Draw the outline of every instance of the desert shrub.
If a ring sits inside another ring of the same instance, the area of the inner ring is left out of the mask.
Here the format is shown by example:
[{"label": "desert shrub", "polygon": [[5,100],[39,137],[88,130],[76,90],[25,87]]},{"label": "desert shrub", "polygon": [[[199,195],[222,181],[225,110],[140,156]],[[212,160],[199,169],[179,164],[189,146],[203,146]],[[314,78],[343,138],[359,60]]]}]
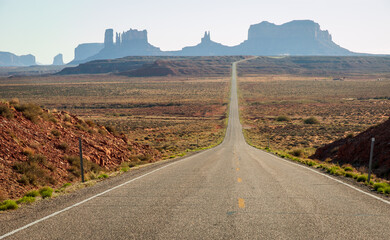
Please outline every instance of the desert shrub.
[{"label": "desert shrub", "polygon": [[87,131],[89,129],[83,125],[78,123],[78,124],[75,125],[76,128],[83,131]]},{"label": "desert shrub", "polygon": [[70,122],[71,120],[71,118],[69,114],[64,114],[63,120],[66,122]]},{"label": "desert shrub", "polygon": [[39,194],[39,192],[35,190],[33,190],[28,192],[23,196],[30,197],[37,197]]},{"label": "desert shrub", "polygon": [[16,105],[15,108],[16,110],[23,113],[23,114],[26,118],[34,123],[35,123],[38,121],[39,117],[43,112],[41,108],[35,104],[29,103],[30,104],[26,104]]},{"label": "desert shrub", "polygon": [[56,144],[56,148],[61,150],[66,151],[69,147],[67,143],[63,142],[61,143],[57,145]]},{"label": "desert shrub", "polygon": [[294,150],[290,153],[294,156],[298,157],[302,156],[303,151],[300,149],[296,149]]},{"label": "desert shrub", "polygon": [[13,112],[11,111],[7,105],[0,104],[0,115],[8,119],[12,119],[14,116]]},{"label": "desert shrub", "polygon": [[35,151],[32,149],[28,147],[22,149],[22,153],[27,156],[31,156],[35,154]]},{"label": "desert shrub", "polygon": [[15,202],[18,204],[27,203],[27,204],[35,202],[36,198],[35,200],[35,197],[24,196]]},{"label": "desert shrub", "polygon": [[145,154],[143,155],[139,155],[138,158],[140,161],[150,161],[153,157],[149,154]]},{"label": "desert shrub", "polygon": [[288,117],[286,116],[285,116],[278,116],[276,119],[276,121],[283,122],[287,122],[292,120]]},{"label": "desert shrub", "polygon": [[90,127],[95,127],[96,125],[93,121],[89,120],[86,120],[85,123]]},{"label": "desert shrub", "polygon": [[383,193],[388,194],[390,194],[390,186],[389,186],[385,188],[384,187]]},{"label": "desert shrub", "polygon": [[353,133],[349,133],[346,137],[347,138],[353,138],[354,136],[354,134]]},{"label": "desert shrub", "polygon": [[348,172],[352,172],[353,170],[354,169],[350,166],[345,166],[343,167],[344,171]]},{"label": "desert shrub", "polygon": [[373,186],[373,187],[376,191],[380,188],[384,189],[389,186],[387,183],[386,183],[380,182],[382,183],[375,183]]},{"label": "desert shrub", "polygon": [[47,165],[47,161],[45,156],[40,154],[32,154],[34,155],[29,155],[28,158],[29,162],[32,163],[39,163],[45,165]]},{"label": "desert shrub", "polygon": [[15,98],[11,99],[12,100],[8,103],[13,106],[21,104],[20,103],[20,102],[18,98]]},{"label": "desert shrub", "polygon": [[328,167],[326,170],[327,172],[333,175],[338,175],[338,170],[339,172],[340,168],[336,166],[330,166],[332,167]]},{"label": "desert shrub", "polygon": [[53,190],[52,188],[48,187],[44,187],[40,189],[39,192],[42,198],[50,198],[52,196]]},{"label": "desert shrub", "polygon": [[106,174],[100,174],[98,177],[98,179],[108,178],[108,175]]},{"label": "desert shrub", "polygon": [[357,177],[357,181],[359,182],[363,182],[367,181],[368,178],[367,175],[360,175]]},{"label": "desert shrub", "polygon": [[115,127],[111,125],[107,125],[109,126],[105,126],[106,130],[112,134],[115,135],[119,134],[118,133]]},{"label": "desert shrub", "polygon": [[0,204],[0,211],[2,211],[16,209],[18,208],[18,204],[15,201],[11,200],[6,200],[1,203]]},{"label": "desert shrub", "polygon": [[356,175],[355,174],[351,172],[345,172],[345,177],[352,178]]},{"label": "desert shrub", "polygon": [[305,125],[306,124],[317,124],[320,122],[314,117],[310,117],[304,120]]},{"label": "desert shrub", "polygon": [[56,129],[52,129],[54,130],[51,130],[51,134],[54,136],[59,137],[61,134],[61,132]]},{"label": "desert shrub", "polygon": [[18,173],[22,174],[21,178],[17,180],[19,181],[18,182],[26,185],[29,184],[36,185],[41,184],[45,184],[49,183],[53,184],[55,183],[55,179],[48,175],[46,171],[38,164],[41,164],[46,165],[47,163],[45,156],[39,154],[35,154],[33,155],[29,155],[28,157],[28,161],[24,162],[17,162],[13,165],[13,169]]},{"label": "desert shrub", "polygon": [[99,127],[98,132],[99,134],[103,135],[103,136],[107,134],[107,133],[104,129],[100,128]]},{"label": "desert shrub", "polygon": [[[76,176],[79,177],[81,174],[80,158],[77,156],[64,156],[64,159],[69,162],[71,166],[68,170],[68,171],[72,173]],[[84,171],[87,172],[99,173],[102,169],[99,165],[90,161],[83,159],[83,163]]]},{"label": "desert shrub", "polygon": [[311,166],[315,166],[317,163],[313,161],[308,160],[308,161],[305,162],[306,165]]}]

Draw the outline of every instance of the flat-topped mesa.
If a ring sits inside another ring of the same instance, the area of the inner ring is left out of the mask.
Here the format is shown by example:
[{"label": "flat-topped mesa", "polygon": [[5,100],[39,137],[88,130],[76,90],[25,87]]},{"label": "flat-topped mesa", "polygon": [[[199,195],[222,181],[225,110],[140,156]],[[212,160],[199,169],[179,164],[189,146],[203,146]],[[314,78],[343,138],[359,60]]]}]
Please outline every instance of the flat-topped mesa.
[{"label": "flat-topped mesa", "polygon": [[322,31],[319,24],[313,21],[309,20],[296,20],[281,25],[277,25],[266,21],[256,24],[250,26],[248,34],[248,40],[271,39],[269,38],[279,39],[283,38],[292,39],[302,39],[309,40],[307,39],[327,41],[332,41],[332,38],[328,31]]}]

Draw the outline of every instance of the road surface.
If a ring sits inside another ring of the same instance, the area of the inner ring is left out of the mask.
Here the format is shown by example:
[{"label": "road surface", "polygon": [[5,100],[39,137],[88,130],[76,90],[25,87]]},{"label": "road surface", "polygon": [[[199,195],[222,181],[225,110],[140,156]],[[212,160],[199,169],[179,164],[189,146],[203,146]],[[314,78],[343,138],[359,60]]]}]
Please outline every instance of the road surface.
[{"label": "road surface", "polygon": [[21,216],[6,222],[3,217],[3,227],[0,227],[0,238],[15,239],[390,239],[390,206],[389,202],[363,192],[309,168],[284,160],[249,146],[244,139],[239,119],[236,80],[236,63],[234,63],[232,73],[232,85],[229,121],[225,139],[221,145],[179,161],[162,165],[135,176],[130,175],[117,186],[108,186],[99,193],[82,198],[77,203],[73,200],[60,207],[47,208],[33,216]]}]

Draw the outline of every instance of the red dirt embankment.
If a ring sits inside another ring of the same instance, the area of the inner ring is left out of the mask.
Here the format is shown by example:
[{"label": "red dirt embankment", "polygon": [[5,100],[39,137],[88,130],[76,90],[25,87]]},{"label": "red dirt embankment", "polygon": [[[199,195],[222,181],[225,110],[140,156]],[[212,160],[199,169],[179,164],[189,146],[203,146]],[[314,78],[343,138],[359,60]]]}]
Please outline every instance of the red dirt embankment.
[{"label": "red dirt embankment", "polygon": [[368,167],[370,151],[371,139],[373,136],[375,139],[373,159],[373,172],[379,177],[390,179],[390,119],[385,122],[376,126],[370,128],[354,137],[341,139],[317,149],[316,153],[310,158],[324,160],[330,158],[334,162],[342,164],[348,163],[356,167]]},{"label": "red dirt embankment", "polygon": [[34,111],[27,110],[31,105],[24,108],[25,113],[20,108],[11,106],[7,103],[0,103],[0,198],[14,198],[19,197],[27,191],[46,185],[58,187],[67,182],[79,181],[80,177],[77,170],[77,165],[68,159],[76,159],[79,154],[79,137],[82,136],[83,154],[86,166],[98,165],[104,170],[110,170],[117,169],[123,162],[138,161],[151,162],[161,159],[160,152],[147,146],[128,141],[124,135],[110,133],[105,127],[96,125],[92,122],[85,121],[75,116],[65,112],[50,112],[35,106]]}]

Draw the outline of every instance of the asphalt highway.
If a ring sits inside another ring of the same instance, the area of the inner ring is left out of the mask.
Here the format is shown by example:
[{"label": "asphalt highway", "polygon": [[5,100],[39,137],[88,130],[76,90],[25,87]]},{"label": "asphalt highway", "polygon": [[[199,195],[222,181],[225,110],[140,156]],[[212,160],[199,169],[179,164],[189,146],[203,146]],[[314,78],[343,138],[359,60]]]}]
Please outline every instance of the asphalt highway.
[{"label": "asphalt highway", "polygon": [[[232,67],[231,98],[228,128],[223,143],[216,147],[178,161],[163,164],[135,176],[130,175],[118,185],[110,186],[77,202],[67,203],[53,210],[47,209],[47,215],[39,214],[24,224],[9,224],[5,227],[0,227],[0,238],[11,239],[390,239],[390,202],[307,167],[277,157],[249,146],[244,139],[239,119],[236,76],[236,62]],[[20,215],[19,222],[23,221]]]}]

